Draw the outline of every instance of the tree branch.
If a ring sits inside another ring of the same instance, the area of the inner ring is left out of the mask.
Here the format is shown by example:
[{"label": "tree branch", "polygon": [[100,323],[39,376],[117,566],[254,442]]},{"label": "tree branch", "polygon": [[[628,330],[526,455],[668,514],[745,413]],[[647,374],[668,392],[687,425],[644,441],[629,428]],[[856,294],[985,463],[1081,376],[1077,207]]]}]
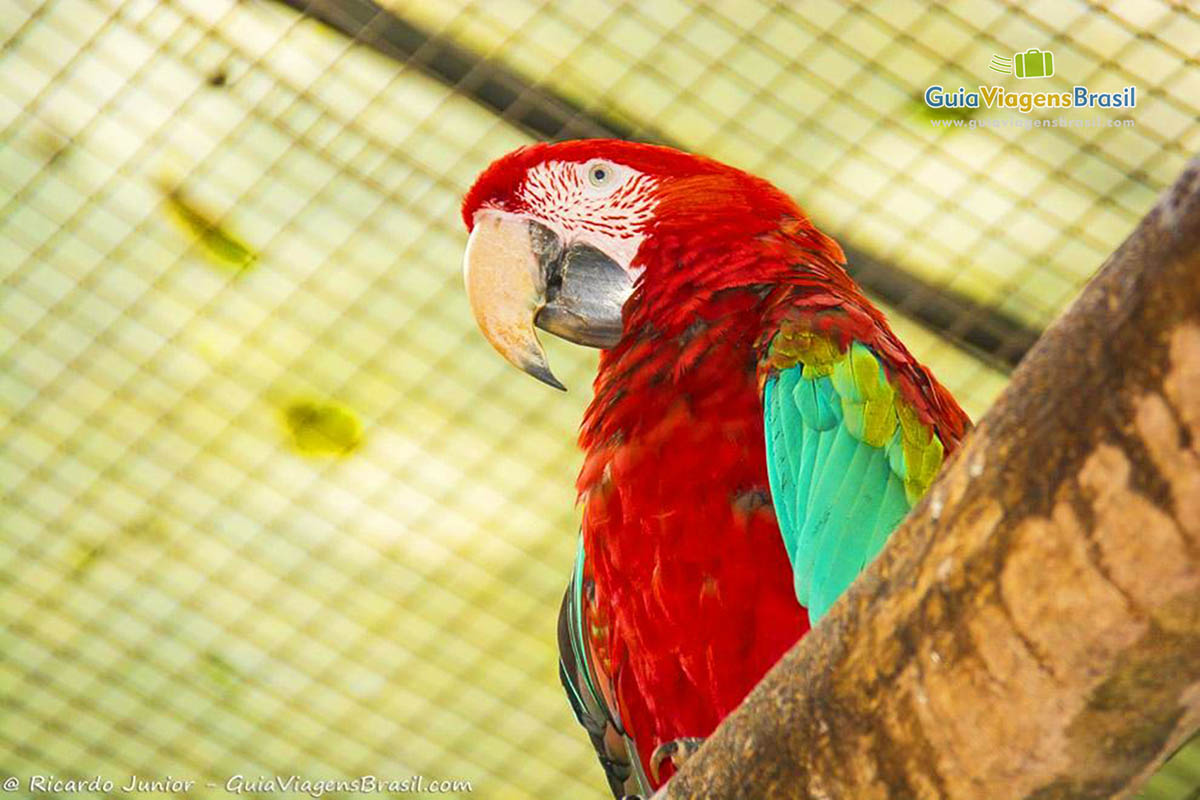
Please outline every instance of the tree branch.
[{"label": "tree branch", "polygon": [[661,793],[666,798],[721,797],[844,799],[896,798],[1104,798],[1128,796],[1200,722],[1200,165],[1197,160],[1103,267],[1067,314],[1044,335],[1015,373],[1011,384],[876,560],[822,623],[787,654]]}]

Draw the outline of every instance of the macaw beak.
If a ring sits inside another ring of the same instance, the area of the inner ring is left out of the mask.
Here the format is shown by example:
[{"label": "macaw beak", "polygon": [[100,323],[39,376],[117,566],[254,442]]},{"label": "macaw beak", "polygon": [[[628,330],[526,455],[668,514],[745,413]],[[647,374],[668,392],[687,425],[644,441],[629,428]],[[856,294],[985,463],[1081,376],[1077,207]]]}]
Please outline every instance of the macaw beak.
[{"label": "macaw beak", "polygon": [[622,308],[633,288],[632,280],[622,267],[598,249],[581,243],[565,248],[556,233],[535,220],[499,211],[483,210],[476,214],[464,257],[464,277],[470,307],[485,338],[508,362],[548,385],[566,390],[550,369],[534,326],[577,344],[602,348],[613,347],[622,337]]}]

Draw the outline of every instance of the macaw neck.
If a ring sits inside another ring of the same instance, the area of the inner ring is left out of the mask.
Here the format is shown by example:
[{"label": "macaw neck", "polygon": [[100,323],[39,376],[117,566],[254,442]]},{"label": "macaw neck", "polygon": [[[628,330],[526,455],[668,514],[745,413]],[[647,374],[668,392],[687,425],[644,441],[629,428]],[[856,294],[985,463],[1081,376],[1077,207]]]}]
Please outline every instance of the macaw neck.
[{"label": "macaw neck", "polygon": [[755,344],[759,334],[763,293],[755,286],[716,292],[685,319],[657,325],[635,310],[626,317],[634,324],[617,347],[602,353],[593,399],[585,414],[579,442],[588,455],[578,487],[583,493],[598,476],[589,474],[589,467],[599,470],[620,450],[654,459],[661,448],[688,448],[700,453],[706,447],[719,445],[722,437],[734,425],[762,426],[756,380],[757,358]]},{"label": "macaw neck", "polygon": [[673,447],[690,446],[700,458],[705,447],[728,446],[728,433],[736,423],[761,435],[762,415],[757,389],[758,339],[775,321],[784,301],[794,301],[797,293],[819,298],[859,296],[840,264],[845,260],[838,245],[799,216],[784,219],[732,216],[726,213],[685,229],[661,228],[641,244],[635,264],[645,269],[624,310],[625,335],[617,346],[602,353],[593,400],[585,414],[578,442],[588,455],[577,485],[581,494],[587,492],[619,449],[624,457],[653,457],[659,440],[670,432]]},{"label": "macaw neck", "polygon": [[698,306],[680,310],[687,318],[652,321],[638,308],[626,306],[627,333],[618,346],[602,355],[595,396],[586,413],[579,440],[587,455],[577,484],[584,506],[581,535],[594,595],[589,620],[608,669],[618,668],[616,692],[623,723],[636,739],[643,764],[658,745],[685,736],[706,737],[788,647],[807,630],[807,618],[795,599],[790,567],[770,501],[762,412],[757,389],[757,348],[765,297],[756,285],[695,296]]}]

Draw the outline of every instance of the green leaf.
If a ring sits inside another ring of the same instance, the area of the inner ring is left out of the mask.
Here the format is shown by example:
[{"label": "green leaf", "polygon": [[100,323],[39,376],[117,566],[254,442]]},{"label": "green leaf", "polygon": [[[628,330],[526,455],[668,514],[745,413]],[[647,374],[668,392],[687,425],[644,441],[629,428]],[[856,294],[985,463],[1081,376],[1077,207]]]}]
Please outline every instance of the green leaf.
[{"label": "green leaf", "polygon": [[339,404],[309,400],[299,400],[291,403],[284,409],[284,419],[291,438],[291,444],[300,454],[312,457],[349,455],[361,444],[363,437],[362,425],[357,414],[350,409]]},{"label": "green leaf", "polygon": [[167,206],[171,216],[185,232],[189,234],[209,261],[219,268],[238,273],[248,270],[257,260],[257,255],[250,246],[218,220],[218,216],[201,208],[185,198],[179,189],[171,189],[166,192]]}]

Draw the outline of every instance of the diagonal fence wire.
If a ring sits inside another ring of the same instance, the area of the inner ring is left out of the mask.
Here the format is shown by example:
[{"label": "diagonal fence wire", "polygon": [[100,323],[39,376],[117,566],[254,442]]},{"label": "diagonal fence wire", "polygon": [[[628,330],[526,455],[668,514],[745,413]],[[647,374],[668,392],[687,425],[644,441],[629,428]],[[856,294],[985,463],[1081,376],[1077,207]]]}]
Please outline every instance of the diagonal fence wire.
[{"label": "diagonal fence wire", "polygon": [[[474,330],[460,292],[458,200],[476,173],[495,155],[539,137],[614,135],[671,142],[744,165],[790,189],[850,248],[859,279],[890,305],[903,336],[976,414],[1003,384],[1005,371],[1197,146],[1196,15],[1186,7],[1066,7],[774,4],[464,2],[374,5],[361,1],[298,3],[349,39],[276,2],[3,0],[0,22],[0,475],[5,485],[0,563],[0,773],[68,776],[173,773],[205,780],[197,796],[218,794],[228,777],[303,772],[316,779],[363,773],[469,779],[481,797],[601,796],[597,769],[554,681],[553,618],[574,543],[570,487],[579,460],[571,442],[593,366],[591,354],[547,343],[571,394],[551,399],[493,358]],[[990,56],[1038,43],[1055,47],[1058,68],[1086,83],[1136,82],[1143,98],[1135,130],[934,133],[909,94],[916,84],[974,81]],[[1153,783],[1149,797],[1177,800],[1200,782],[1186,755]]]},{"label": "diagonal fence wire", "polygon": [[[454,43],[423,30],[370,0],[278,0],[388,57],[418,69],[477,102],[542,140],[578,138],[632,138],[634,131],[615,119],[606,119],[542,87],[533,86],[505,66],[470,53]],[[868,291],[929,327],[934,332],[981,356],[1010,368],[1015,365],[1037,338],[1038,332],[997,310],[982,306],[957,292],[932,285],[860,249],[851,242],[842,241],[853,275]],[[638,140],[679,147],[677,143],[640,125]]]}]

